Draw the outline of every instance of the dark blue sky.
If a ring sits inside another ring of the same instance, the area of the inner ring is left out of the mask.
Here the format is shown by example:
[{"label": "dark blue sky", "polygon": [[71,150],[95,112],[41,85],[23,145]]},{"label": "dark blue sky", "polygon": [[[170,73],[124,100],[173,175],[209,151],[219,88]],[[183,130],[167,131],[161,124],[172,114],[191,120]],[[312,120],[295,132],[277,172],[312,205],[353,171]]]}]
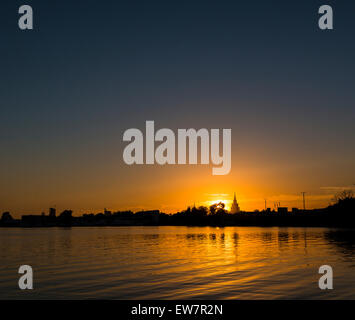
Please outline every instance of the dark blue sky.
[{"label": "dark blue sky", "polygon": [[[0,136],[1,158],[0,205],[9,210],[32,210],[66,199],[62,204],[81,208],[101,190],[111,190],[123,184],[133,189],[130,183],[138,178],[138,173],[122,165],[122,134],[125,129],[133,127],[143,128],[145,120],[155,120],[158,127],[183,128],[233,128],[233,170],[257,170],[262,167],[276,174],[275,163],[281,168],[292,168],[291,172],[281,170],[278,175],[281,182],[264,191],[270,194],[278,189],[287,194],[305,186],[315,193],[322,187],[347,185],[355,182],[354,170],[355,70],[355,3],[351,1],[155,1],[93,1],[89,0],[31,1],[2,0],[0,6],[1,49],[0,54],[1,71]],[[332,4],[334,12],[334,31],[321,31],[318,27],[318,7],[324,4]],[[18,27],[18,6],[29,3],[34,11],[34,31],[21,31]],[[304,180],[295,180],[295,190],[288,179],[299,176],[299,170],[305,170]],[[119,206],[118,194],[114,202],[108,195],[103,201]],[[104,204],[99,201],[90,203],[90,209]],[[150,172],[140,171],[141,176],[150,177]],[[252,183],[265,178],[261,176]],[[117,182],[107,183],[111,178]]]}]

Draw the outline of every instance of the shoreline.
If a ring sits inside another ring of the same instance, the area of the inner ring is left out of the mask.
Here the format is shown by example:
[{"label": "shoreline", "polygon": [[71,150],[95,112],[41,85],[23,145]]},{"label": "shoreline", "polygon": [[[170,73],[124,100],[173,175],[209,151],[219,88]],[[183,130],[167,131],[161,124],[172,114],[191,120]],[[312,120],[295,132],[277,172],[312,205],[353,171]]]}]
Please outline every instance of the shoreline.
[{"label": "shoreline", "polygon": [[31,226],[9,225],[5,226],[0,224],[0,229],[52,229],[56,228],[60,229],[77,228],[122,228],[122,227],[126,228],[137,227],[176,227],[199,228],[203,228],[207,227],[216,228],[226,228],[230,227],[247,228],[253,227],[258,228],[318,228],[341,229],[345,230],[347,229],[351,230],[355,230],[355,226],[329,225],[258,225],[254,224],[246,225],[248,224],[240,225],[194,225],[190,224],[182,225],[171,224],[161,225],[141,225],[138,224],[134,225],[73,225],[61,226],[57,225],[53,226]]}]

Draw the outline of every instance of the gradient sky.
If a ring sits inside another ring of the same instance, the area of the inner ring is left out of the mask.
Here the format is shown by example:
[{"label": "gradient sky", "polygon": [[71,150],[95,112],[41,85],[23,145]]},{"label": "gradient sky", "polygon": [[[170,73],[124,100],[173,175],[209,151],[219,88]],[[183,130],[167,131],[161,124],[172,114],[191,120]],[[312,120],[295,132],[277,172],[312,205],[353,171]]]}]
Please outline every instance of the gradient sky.
[{"label": "gradient sky", "polygon": [[[222,1],[126,1],[90,0],[30,1],[2,0],[0,5],[1,63],[0,84],[0,212],[9,210],[16,216],[25,213],[46,211],[54,204],[59,210],[74,209],[74,214],[120,209],[159,209],[169,213],[192,204],[207,204],[218,199],[232,199],[235,190],[242,210],[262,209],[266,197],[271,208],[276,200],[284,206],[302,206],[300,191],[307,191],[307,207],[327,206],[335,191],[355,185],[355,41],[355,3],[351,1]],[[126,144],[122,140],[123,132],[130,127],[144,129],[145,120],[154,120],[157,128],[232,128],[232,172],[226,176],[211,176],[212,165],[184,166],[126,166],[121,155]],[[324,4],[332,4],[334,12],[334,31],[321,31],[318,27],[318,7]],[[18,27],[18,7],[23,4],[31,4],[34,11],[34,31],[21,31]]]}]

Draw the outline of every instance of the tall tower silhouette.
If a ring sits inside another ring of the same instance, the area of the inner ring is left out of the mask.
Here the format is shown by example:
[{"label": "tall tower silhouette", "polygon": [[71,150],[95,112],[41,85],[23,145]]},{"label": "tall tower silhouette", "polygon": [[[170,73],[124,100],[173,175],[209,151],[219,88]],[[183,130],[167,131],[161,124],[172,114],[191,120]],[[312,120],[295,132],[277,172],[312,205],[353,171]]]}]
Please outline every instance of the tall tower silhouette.
[{"label": "tall tower silhouette", "polygon": [[231,213],[238,213],[240,212],[240,208],[236,199],[236,194],[234,191],[234,197],[230,212]]}]

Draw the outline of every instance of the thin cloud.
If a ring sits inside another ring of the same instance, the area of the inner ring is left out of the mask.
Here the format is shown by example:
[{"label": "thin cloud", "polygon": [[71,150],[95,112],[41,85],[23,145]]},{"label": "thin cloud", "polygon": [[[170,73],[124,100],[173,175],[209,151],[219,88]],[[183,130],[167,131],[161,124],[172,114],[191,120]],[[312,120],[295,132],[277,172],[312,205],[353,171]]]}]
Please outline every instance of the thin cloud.
[{"label": "thin cloud", "polygon": [[355,187],[354,185],[350,186],[332,186],[320,187],[320,189],[325,191],[334,192],[345,190],[353,190]]}]

